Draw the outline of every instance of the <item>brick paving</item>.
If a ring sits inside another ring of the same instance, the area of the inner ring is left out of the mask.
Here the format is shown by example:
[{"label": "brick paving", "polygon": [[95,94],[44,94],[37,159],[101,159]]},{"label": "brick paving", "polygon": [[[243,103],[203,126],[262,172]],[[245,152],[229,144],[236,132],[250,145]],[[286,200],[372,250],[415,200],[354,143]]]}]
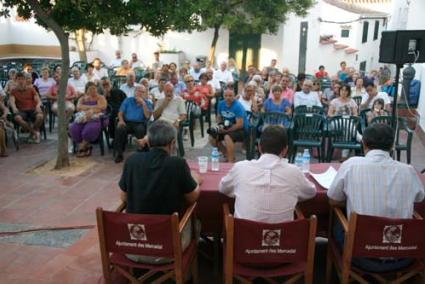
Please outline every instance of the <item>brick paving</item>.
[{"label": "brick paving", "polygon": [[[45,161],[54,158],[56,149],[55,132],[39,145],[22,144],[21,149],[17,152],[9,145],[9,157],[0,159],[0,223],[9,225],[20,224],[24,227],[77,226],[95,225],[95,210],[98,206],[111,210],[115,209],[119,204],[119,190],[117,183],[121,172],[122,164],[115,164],[112,160],[111,153],[106,152],[104,157],[100,156],[98,146],[96,146],[90,159],[96,162],[95,166],[80,175],[75,177],[39,176],[26,173],[31,169]],[[101,267],[96,228],[92,228],[86,231],[81,238],[72,240],[73,245],[62,247],[31,245],[11,241],[0,241],[0,283],[97,283],[101,275]],[[207,138],[202,139],[198,133],[194,149],[186,145],[188,159],[194,159],[200,155],[209,155],[210,148],[207,144]],[[413,149],[412,164],[421,169],[425,166],[425,154],[424,147],[415,135]],[[202,283],[220,283],[212,274],[210,265],[201,259],[201,277]],[[323,247],[318,249],[317,274],[323,276],[324,252]],[[239,148],[237,157],[242,158],[242,152]],[[36,233],[33,238],[38,238]]]}]

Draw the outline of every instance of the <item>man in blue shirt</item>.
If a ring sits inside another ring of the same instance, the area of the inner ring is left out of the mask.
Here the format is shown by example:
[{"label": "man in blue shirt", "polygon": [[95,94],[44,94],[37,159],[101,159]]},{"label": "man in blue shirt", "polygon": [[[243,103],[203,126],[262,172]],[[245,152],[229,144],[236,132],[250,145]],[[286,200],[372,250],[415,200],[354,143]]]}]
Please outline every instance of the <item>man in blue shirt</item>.
[{"label": "man in blue shirt", "polygon": [[218,114],[217,118],[218,126],[217,131],[209,130],[211,145],[218,147],[221,152],[225,154],[228,162],[235,162],[234,153],[234,142],[244,142],[244,135],[245,131],[248,127],[248,119],[244,107],[236,100],[232,89],[226,89],[224,93],[224,100],[219,103],[218,108]]},{"label": "man in blue shirt", "polygon": [[143,85],[138,85],[135,90],[134,97],[129,97],[125,99],[121,105],[118,115],[118,122],[115,134],[114,147],[116,156],[115,157],[115,162],[119,163],[123,161],[123,155],[124,147],[127,141],[127,134],[132,133],[138,140],[144,137],[146,133],[146,122],[150,119],[153,109],[153,103],[148,99],[147,90]]}]

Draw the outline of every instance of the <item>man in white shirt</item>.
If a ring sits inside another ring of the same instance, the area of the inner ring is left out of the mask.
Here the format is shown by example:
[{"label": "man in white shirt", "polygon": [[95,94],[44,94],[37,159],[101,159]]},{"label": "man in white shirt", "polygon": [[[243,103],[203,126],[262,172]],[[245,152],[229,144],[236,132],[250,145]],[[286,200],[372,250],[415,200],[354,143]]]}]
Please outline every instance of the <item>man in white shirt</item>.
[{"label": "man in white shirt", "polygon": [[122,60],[121,55],[121,53],[118,49],[115,53],[115,59],[112,60],[110,67],[111,68],[116,69],[114,68],[119,68],[121,65]]},{"label": "man in white shirt", "polygon": [[304,81],[303,86],[301,91],[295,93],[294,98],[294,107],[300,106],[303,105],[308,106],[306,107],[318,106],[322,107],[319,96],[316,92],[312,92],[311,89],[313,87],[313,83],[312,81],[308,79]]},{"label": "man in white shirt", "polygon": [[100,59],[99,58],[95,58],[92,63],[94,67],[93,73],[96,74],[99,79],[101,79],[105,77],[108,77],[108,73],[106,69],[107,68],[102,68],[102,63]]},{"label": "man in white shirt", "polygon": [[222,82],[226,84],[231,82],[232,84],[233,82],[233,78],[232,73],[228,70],[227,69],[227,64],[224,60],[220,65],[220,69],[219,69],[214,72],[214,79],[218,81],[218,82]]},{"label": "man in white shirt", "polygon": [[83,77],[80,75],[80,71],[78,67],[74,67],[71,69],[72,75],[74,77],[69,78],[68,80],[68,84],[72,86],[75,90],[77,93],[77,97],[79,97],[84,94],[85,90],[85,86],[87,82],[85,77]]},{"label": "man in white shirt", "polygon": [[124,92],[125,93],[127,97],[133,97],[134,95],[135,89],[138,84],[136,83],[135,82],[136,77],[134,72],[132,71],[131,71],[127,73],[126,78],[126,83],[122,85],[121,84],[120,90]]},{"label": "man in white shirt", "polygon": [[206,70],[206,73],[208,77],[208,84],[211,85],[216,94],[217,94],[221,91],[221,87],[219,82],[214,78],[213,73],[214,75],[214,70],[211,68]]},{"label": "man in white shirt", "polygon": [[268,126],[263,131],[260,139],[259,150],[262,155],[258,160],[244,161],[236,163],[226,176],[222,178],[219,187],[220,192],[230,197],[235,197],[235,217],[259,222],[272,223],[278,223],[293,220],[295,207],[298,201],[309,199],[314,197],[316,193],[315,186],[305,178],[304,174],[295,166],[289,163],[283,158],[286,154],[288,149],[288,139],[285,130],[279,126]]},{"label": "man in white shirt", "polygon": [[[412,218],[414,207],[414,202],[419,202],[423,200],[425,195],[423,186],[415,170],[412,166],[393,160],[389,154],[393,147],[394,141],[394,131],[390,126],[383,124],[374,124],[365,129],[362,140],[365,157],[352,157],[342,164],[336,176],[327,193],[331,204],[340,205],[341,201],[346,203],[348,219],[353,211],[359,214],[392,218]],[[354,264],[369,271],[380,272],[398,269],[410,263],[406,259],[383,262],[381,260],[357,259]],[[338,222],[334,227],[334,235],[337,242],[342,246],[344,239],[344,233]]]},{"label": "man in white shirt", "polygon": [[132,53],[131,57],[131,63],[130,61],[131,67],[132,69],[137,68],[145,69],[146,67],[143,61],[139,60],[137,55],[136,53]]},{"label": "man in white shirt", "polygon": [[384,100],[385,108],[388,111],[392,110],[391,109],[391,102],[389,97],[387,93],[385,92],[378,92],[376,87],[373,82],[369,82],[365,84],[366,93],[362,94],[362,100],[360,106],[361,109],[373,108],[372,107],[375,100],[380,98]]},{"label": "man in white shirt", "polygon": [[184,99],[180,96],[175,96],[173,91],[175,87],[170,83],[166,83],[164,89],[164,98],[158,100],[155,106],[155,109],[153,113],[155,121],[157,119],[165,120],[173,124],[178,129],[180,122],[185,120],[187,116]]},{"label": "man in white shirt", "polygon": [[205,70],[202,68],[201,68],[200,64],[196,62],[197,63],[194,63],[192,68],[190,69],[189,74],[193,77],[195,81],[200,81],[199,77]]}]

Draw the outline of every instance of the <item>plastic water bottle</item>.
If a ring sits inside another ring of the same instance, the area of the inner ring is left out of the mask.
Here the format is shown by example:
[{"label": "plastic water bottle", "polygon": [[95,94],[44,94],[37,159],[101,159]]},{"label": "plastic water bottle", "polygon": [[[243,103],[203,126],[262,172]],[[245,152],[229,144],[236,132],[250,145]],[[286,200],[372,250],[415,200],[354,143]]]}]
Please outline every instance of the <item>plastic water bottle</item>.
[{"label": "plastic water bottle", "polygon": [[220,167],[219,160],[219,152],[217,148],[215,147],[214,147],[211,154],[211,170],[214,171],[219,171]]},{"label": "plastic water bottle", "polygon": [[304,149],[304,152],[302,157],[303,163],[302,169],[304,173],[305,173],[309,172],[310,168],[310,156],[309,149]]},{"label": "plastic water bottle", "polygon": [[301,170],[303,170],[303,161],[302,152],[301,154],[300,152],[296,154],[295,161],[295,165]]}]

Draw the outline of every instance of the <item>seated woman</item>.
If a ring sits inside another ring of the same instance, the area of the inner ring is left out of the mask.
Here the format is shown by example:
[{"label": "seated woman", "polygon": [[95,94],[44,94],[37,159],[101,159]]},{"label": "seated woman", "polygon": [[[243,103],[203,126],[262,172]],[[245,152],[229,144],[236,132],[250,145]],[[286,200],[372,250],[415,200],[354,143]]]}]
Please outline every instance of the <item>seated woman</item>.
[{"label": "seated woman", "polygon": [[[358,107],[355,101],[351,97],[351,87],[348,85],[343,85],[339,90],[339,95],[331,101],[329,105],[328,116],[331,117],[339,115],[358,116]],[[342,160],[347,160],[349,153],[349,149],[343,149],[342,152]],[[357,131],[353,134],[353,138],[356,138],[356,140],[359,140],[360,135]]]},{"label": "seated woman", "polygon": [[186,75],[184,79],[186,86],[186,90],[183,91],[183,98],[188,101],[193,101],[194,103],[198,108],[192,110],[192,114],[196,116],[200,116],[202,111],[206,111],[208,108],[209,101],[207,96],[206,96],[204,92],[200,92],[199,88],[196,88],[194,82],[194,78],[190,75]]},{"label": "seated woman", "polygon": [[366,113],[368,125],[370,124],[373,119],[374,118],[380,116],[387,116],[388,114],[385,110],[385,103],[383,99],[379,98],[374,101],[374,102],[371,110]]},{"label": "seated woman", "polygon": [[74,142],[79,144],[77,157],[91,156],[91,148],[90,143],[97,140],[101,131],[101,126],[100,117],[106,109],[107,103],[105,98],[97,93],[96,83],[88,82],[85,88],[85,94],[78,100],[77,109],[78,113],[76,113],[74,121],[70,127],[69,131],[71,137]]},{"label": "seated woman", "polygon": [[[274,85],[272,88],[272,95],[264,102],[263,109],[265,113],[272,112],[283,113],[289,116],[290,116],[292,111],[290,102],[287,100],[282,98],[282,94],[283,88],[279,85]],[[283,119],[285,120],[280,122],[276,121],[264,121],[263,129],[266,125],[275,125],[280,124],[285,127],[289,127],[289,123],[288,119]]]},{"label": "seated woman", "polygon": [[[55,84],[50,87],[47,91],[45,95],[45,98],[53,102],[52,105],[52,112],[56,114],[57,115],[58,108],[57,99],[57,95],[59,88],[61,78],[61,74],[57,73],[55,73],[53,77]],[[71,84],[67,83],[66,89],[65,102],[65,111],[67,119],[68,122],[75,110],[74,99],[78,98],[77,97],[77,94],[74,88]]]},{"label": "seated woman", "polygon": [[274,85],[272,89],[272,96],[267,99],[264,103],[263,108],[264,112],[277,112],[284,113],[288,115],[291,115],[291,105],[286,99],[282,99],[282,87],[279,85]]}]

